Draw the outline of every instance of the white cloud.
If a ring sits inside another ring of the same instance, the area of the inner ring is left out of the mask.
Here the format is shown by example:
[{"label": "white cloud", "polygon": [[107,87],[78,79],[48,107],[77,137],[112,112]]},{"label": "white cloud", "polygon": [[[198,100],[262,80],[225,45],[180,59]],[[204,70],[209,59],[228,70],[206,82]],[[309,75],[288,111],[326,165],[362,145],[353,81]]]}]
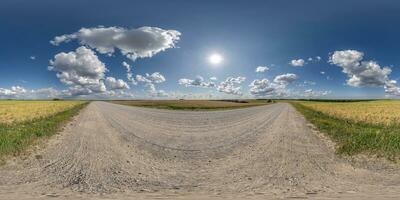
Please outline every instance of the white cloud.
[{"label": "white cloud", "polygon": [[101,94],[97,94],[99,98],[110,99],[131,99],[135,96],[134,95],[132,92],[121,90],[111,90]]},{"label": "white cloud", "polygon": [[381,67],[377,62],[373,61],[363,61],[364,53],[354,50],[346,50],[342,51],[335,51],[331,56],[329,62],[342,68],[342,72],[346,73],[348,77],[346,84],[355,87],[383,87],[386,94],[396,96],[400,95],[400,88],[396,86],[397,82],[394,80],[390,80],[389,76],[392,71],[389,67]]},{"label": "white cloud", "polygon": [[107,77],[105,81],[106,85],[112,90],[127,89],[129,89],[129,87],[127,83],[121,79],[116,79],[113,77]]},{"label": "white cloud", "polygon": [[388,95],[396,96],[400,96],[400,87],[397,87],[397,81],[393,80],[391,80],[387,82],[386,83],[384,86],[385,93]]},{"label": "white cloud", "polygon": [[244,82],[246,78],[241,76],[237,77],[229,77],[224,81],[221,82],[217,85],[215,82],[211,81],[205,81],[203,77],[201,76],[196,76],[196,78],[195,79],[191,79],[183,78],[178,80],[178,83],[186,87],[193,87],[210,88],[214,88],[219,92],[220,92],[231,95],[242,95],[241,88],[241,86],[237,86],[240,84]]},{"label": "white cloud", "polygon": [[31,56],[29,57],[31,60],[35,60],[36,58],[36,56]]},{"label": "white cloud", "polygon": [[55,55],[54,60],[50,60],[50,65],[48,68],[49,70],[57,72],[57,76],[61,82],[69,86],[69,95],[85,95],[95,93],[101,93],[107,91],[103,81],[104,77],[104,74],[107,70],[106,66],[101,62],[92,50],[85,47],[81,46],[74,51],[66,53],[63,52]]},{"label": "white cloud", "polygon": [[297,67],[301,67],[305,65],[305,60],[303,59],[294,59],[296,60],[291,60],[290,64],[293,66]]},{"label": "white cloud", "polygon": [[246,78],[244,77],[239,76],[237,77],[229,77],[224,81],[220,83],[217,87],[217,89],[220,93],[221,92],[228,94],[238,95],[242,95],[241,88],[241,86],[236,86],[244,82]]},{"label": "white cloud", "polygon": [[[312,62],[319,62],[322,58],[320,56],[317,56],[313,57],[309,57],[307,60],[307,61]],[[303,63],[306,64],[308,63]]]},{"label": "white cloud", "polygon": [[250,94],[251,94],[255,96],[265,96],[273,94],[277,89],[278,89],[279,85],[275,83],[271,83],[269,80],[264,78],[265,79],[258,80],[260,79],[253,80],[249,86],[250,88]]},{"label": "white cloud", "polygon": [[49,87],[50,88],[43,88],[35,90],[31,90],[30,93],[30,99],[46,99],[57,98],[61,96],[62,96],[62,92],[53,88]]},{"label": "white cloud", "polygon": [[27,91],[26,89],[20,86],[12,86],[12,87],[8,89],[6,88],[0,88],[0,97],[7,98],[13,98],[18,97],[26,93]]},{"label": "white cloud", "polygon": [[118,49],[125,56],[133,60],[140,58],[151,57],[156,54],[170,48],[174,48],[176,43],[179,41],[181,33],[175,30],[166,30],[155,27],[142,27],[135,29],[128,29],[120,27],[97,27],[95,28],[82,28],[77,32],[71,34],[67,34],[55,37],[50,43],[57,46],[61,43],[73,40],[78,40],[80,44],[89,46],[91,48],[96,49],[99,53],[111,55]]},{"label": "white cloud", "polygon": [[151,80],[154,83],[161,83],[166,81],[165,77],[160,73],[158,72],[156,72],[154,73],[149,76],[146,74],[147,78]]},{"label": "white cloud", "polygon": [[316,82],[312,81],[307,81],[307,80],[303,82],[305,85],[316,85]]},{"label": "white cloud", "polygon": [[301,95],[302,97],[311,98],[315,98],[329,95],[332,92],[330,91],[315,91],[311,89],[308,89],[304,91]]},{"label": "white cloud", "polygon": [[391,69],[388,67],[381,67],[377,62],[373,61],[362,61],[364,54],[361,52],[354,50],[346,50],[342,51],[335,51],[330,58],[329,62],[342,68],[342,71],[350,78],[347,80],[347,84],[354,87],[375,87],[384,86],[389,80],[388,76],[391,72]]},{"label": "white cloud", "polygon": [[215,83],[210,81],[211,82],[206,82],[202,76],[196,76],[195,80],[184,78],[178,80],[178,84],[183,85],[186,87],[191,87],[189,86],[197,87],[208,88],[212,88],[216,87],[216,85]]},{"label": "white cloud", "polygon": [[295,74],[287,73],[289,74],[284,74],[276,76],[272,82],[265,78],[260,80],[259,79],[253,80],[251,84],[249,85],[250,89],[250,94],[254,96],[264,97],[267,96],[286,96],[287,94],[286,88],[287,86],[298,78],[299,77]]},{"label": "white cloud", "polygon": [[349,73],[353,70],[351,69],[360,65],[360,62],[363,58],[364,54],[361,52],[354,50],[345,50],[343,51],[335,51],[330,58],[329,61],[331,63],[339,66],[342,67],[345,73]]},{"label": "white cloud", "polygon": [[0,99],[8,99],[6,98],[14,99],[48,99],[61,97],[63,94],[59,91],[53,88],[43,88],[34,90],[30,90],[23,88],[25,87],[17,86],[13,86],[9,89],[5,88],[0,88]]},{"label": "white cloud", "polygon": [[304,82],[297,85],[300,87],[304,87],[314,85],[316,85],[316,82],[312,81],[304,80],[306,81],[302,81]]},{"label": "white cloud", "polygon": [[131,84],[132,83],[133,85],[137,85],[137,82],[133,76],[132,69],[132,68],[129,64],[124,61],[123,63],[122,61],[122,65],[126,68],[127,74],[127,78]]},{"label": "white cloud", "polygon": [[263,73],[269,70],[270,69],[266,66],[257,66],[256,70],[254,71],[257,73]]},{"label": "white cloud", "polygon": [[296,74],[289,73],[285,74],[279,75],[274,78],[274,82],[282,85],[287,85],[291,83],[297,79],[299,77]]},{"label": "white cloud", "polygon": [[217,81],[218,79],[218,78],[214,76],[209,78],[211,81]]},{"label": "white cloud", "polygon": [[141,75],[136,75],[136,79],[138,82],[151,83],[161,83],[167,80],[165,78],[160,72],[153,72],[155,73],[151,74],[146,73],[145,76]]},{"label": "white cloud", "polygon": [[141,75],[136,75],[136,80],[139,82],[143,82],[147,88],[147,91],[150,96],[155,97],[164,97],[169,95],[165,92],[166,91],[156,89],[155,84],[158,84],[163,82],[167,80],[165,78],[161,73],[157,72],[152,73],[154,74],[150,74],[146,73],[145,76]]},{"label": "white cloud", "polygon": [[323,75],[327,72],[322,71],[319,73]]}]

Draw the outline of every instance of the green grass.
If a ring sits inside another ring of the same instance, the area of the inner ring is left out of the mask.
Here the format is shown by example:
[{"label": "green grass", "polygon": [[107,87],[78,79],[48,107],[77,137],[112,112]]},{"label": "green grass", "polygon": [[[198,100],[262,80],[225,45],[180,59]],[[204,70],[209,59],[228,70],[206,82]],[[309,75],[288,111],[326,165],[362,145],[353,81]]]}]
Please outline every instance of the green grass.
[{"label": "green grass", "polygon": [[51,116],[35,119],[33,120],[10,124],[0,124],[0,163],[4,161],[7,156],[13,155],[17,155],[24,151],[31,145],[38,141],[39,138],[45,138],[50,136],[58,132],[62,126],[82,109],[88,103],[84,103],[76,106],[68,110],[60,112]]},{"label": "green grass", "polygon": [[363,123],[331,117],[320,112],[311,109],[299,103],[291,102],[294,107],[305,116],[306,119],[313,124],[322,132],[328,135],[337,145],[337,154],[352,155],[363,153],[371,155],[375,155],[388,158],[390,160],[398,160],[400,153],[400,125],[388,125],[388,126],[376,124]]}]

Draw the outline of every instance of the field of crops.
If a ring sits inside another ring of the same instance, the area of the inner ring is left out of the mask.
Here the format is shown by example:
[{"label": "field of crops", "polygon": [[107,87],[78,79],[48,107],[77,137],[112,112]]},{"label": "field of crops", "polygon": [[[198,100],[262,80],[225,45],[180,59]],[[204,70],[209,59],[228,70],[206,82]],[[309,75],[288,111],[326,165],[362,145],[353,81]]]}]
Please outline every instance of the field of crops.
[{"label": "field of crops", "polygon": [[4,124],[8,124],[32,120],[38,118],[42,118],[47,117],[66,110],[70,109],[75,106],[84,103],[80,101],[0,101],[0,123]]},{"label": "field of crops", "polygon": [[400,101],[390,100],[381,100],[377,101],[372,101],[350,102],[316,102],[308,101],[301,102],[302,105],[330,116],[357,122],[376,124],[391,125],[400,124]]},{"label": "field of crops", "polygon": [[295,101],[291,102],[305,117],[308,121],[315,125],[317,129],[331,137],[332,140],[336,142],[338,153],[350,155],[361,153],[376,155],[385,157],[391,160],[400,160],[400,101],[392,100],[379,100],[375,101],[345,102],[325,102],[303,101]]},{"label": "field of crops", "polygon": [[37,142],[39,138],[44,138],[52,135],[58,132],[64,123],[66,122],[79,112],[79,110],[86,105],[84,101],[0,101],[0,165],[6,156],[11,155],[16,155],[24,151],[29,146]]}]

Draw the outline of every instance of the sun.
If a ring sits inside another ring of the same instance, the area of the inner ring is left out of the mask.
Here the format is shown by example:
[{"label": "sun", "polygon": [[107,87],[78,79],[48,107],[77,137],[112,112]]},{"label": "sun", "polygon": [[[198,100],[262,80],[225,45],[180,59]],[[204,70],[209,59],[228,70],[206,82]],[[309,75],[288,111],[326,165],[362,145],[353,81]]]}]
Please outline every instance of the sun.
[{"label": "sun", "polygon": [[208,59],[210,60],[208,61],[212,64],[219,64],[223,61],[223,57],[219,54],[217,53],[213,53],[215,54],[211,54]]}]

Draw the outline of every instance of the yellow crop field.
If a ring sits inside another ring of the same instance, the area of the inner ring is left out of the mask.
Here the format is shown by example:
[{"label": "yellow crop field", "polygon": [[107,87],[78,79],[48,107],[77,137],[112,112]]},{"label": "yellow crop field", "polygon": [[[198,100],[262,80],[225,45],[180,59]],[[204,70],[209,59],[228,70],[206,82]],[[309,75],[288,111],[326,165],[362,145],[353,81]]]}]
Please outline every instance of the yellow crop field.
[{"label": "yellow crop field", "polygon": [[376,101],[349,102],[301,102],[301,104],[314,110],[319,111],[330,116],[340,118],[357,122],[363,122],[375,124],[391,125],[396,124],[400,124],[400,101],[392,100],[380,100]]},{"label": "yellow crop field", "polygon": [[28,121],[33,119],[45,117],[50,116],[55,114],[69,109],[75,106],[83,103],[83,101],[0,101],[0,124],[10,124],[16,122]]}]

